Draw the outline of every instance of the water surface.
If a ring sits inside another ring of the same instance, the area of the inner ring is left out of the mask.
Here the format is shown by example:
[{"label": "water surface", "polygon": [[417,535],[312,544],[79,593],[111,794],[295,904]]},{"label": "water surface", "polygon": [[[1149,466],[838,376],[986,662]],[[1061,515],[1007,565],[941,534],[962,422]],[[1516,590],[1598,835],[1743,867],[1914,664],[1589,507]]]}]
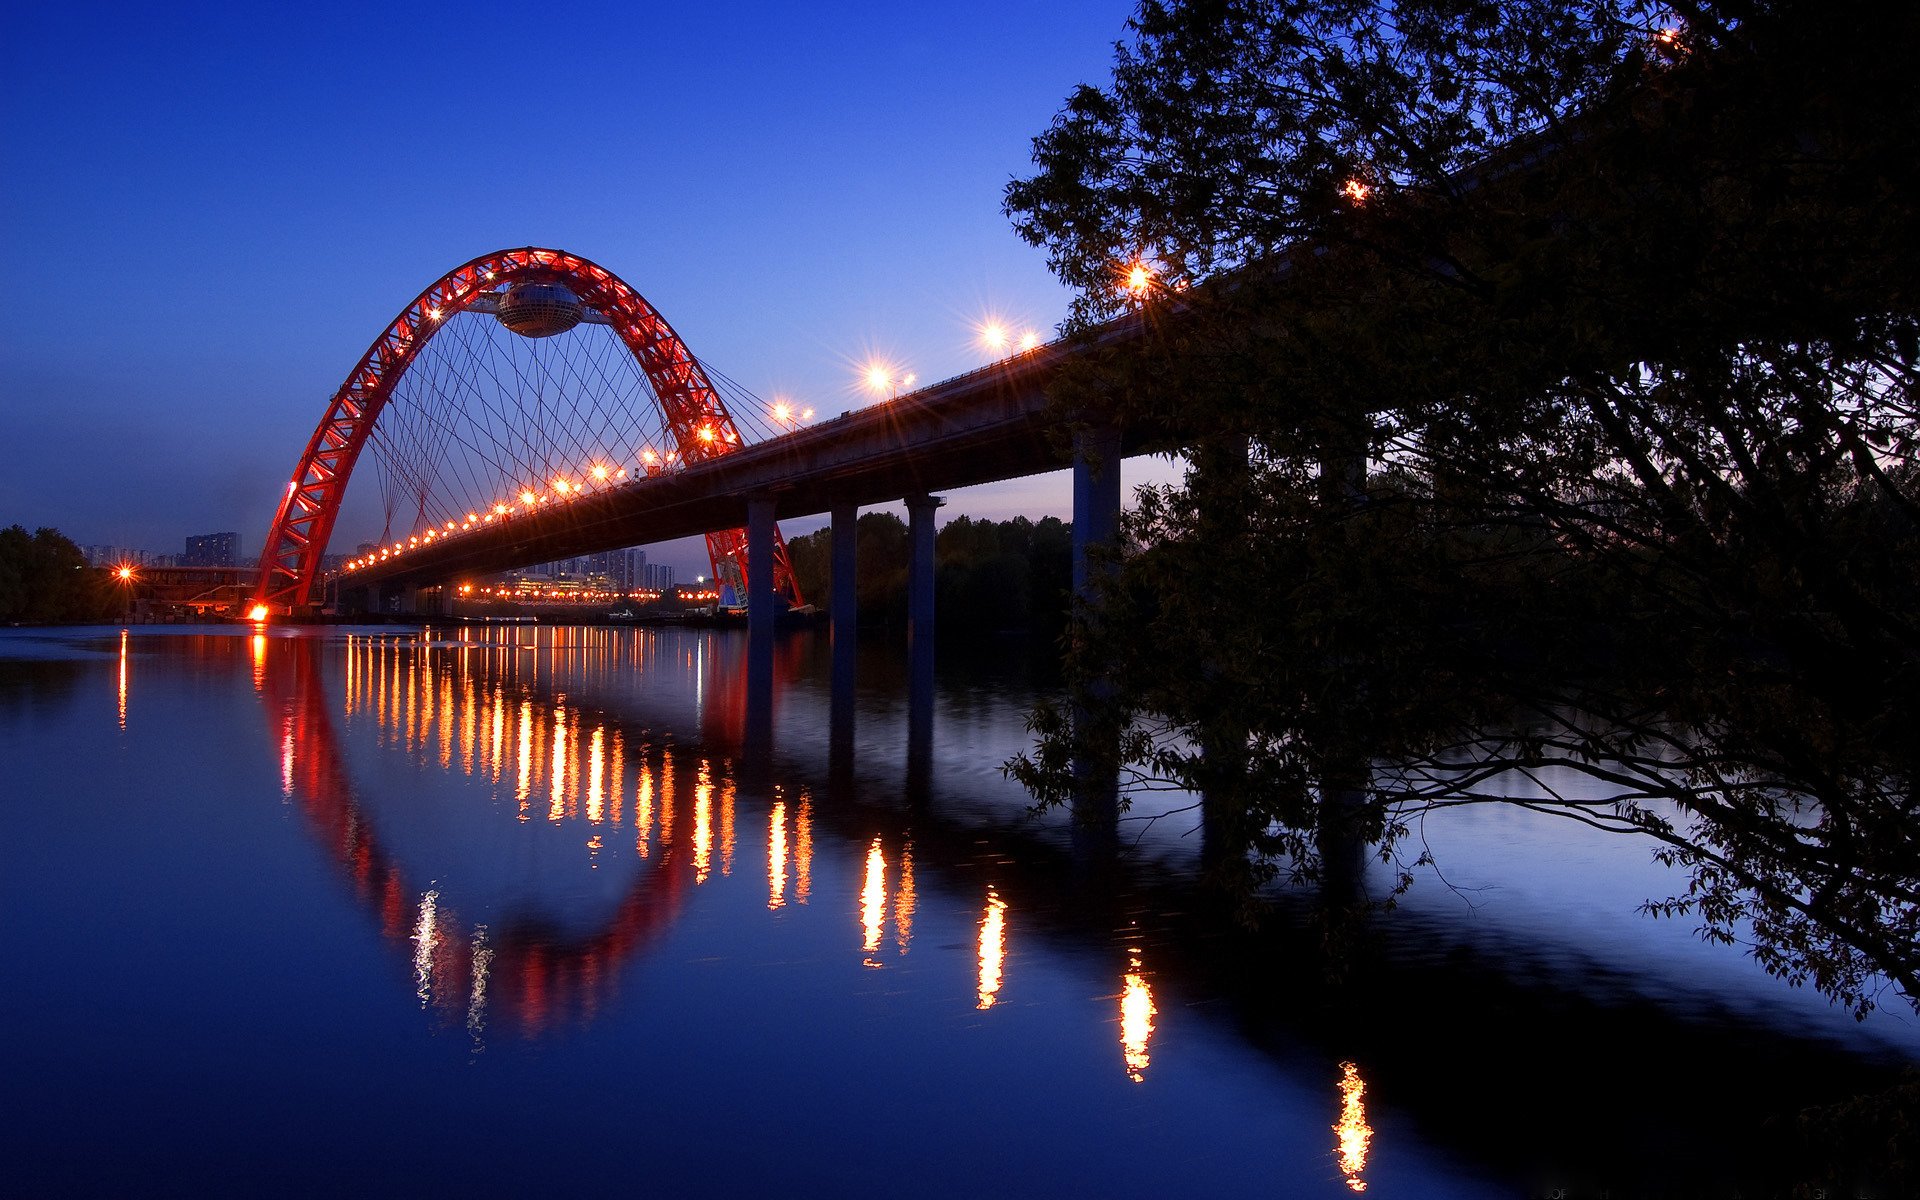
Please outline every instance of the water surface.
[{"label": "water surface", "polygon": [[1634,906],[1674,888],[1643,847],[1518,812],[1479,811],[1426,830],[1452,886],[1424,878],[1344,974],[1330,975],[1301,903],[1249,933],[1196,885],[1198,822],[1164,799],[1131,814],[1119,862],[1089,861],[1061,817],[1036,818],[998,767],[1025,743],[1022,715],[1039,688],[1018,644],[944,654],[931,744],[912,749],[899,648],[870,637],[857,700],[836,744],[824,637],[781,642],[770,728],[756,732],[739,635],[684,630],[246,629],[0,632],[0,1071],[6,1192],[23,1195],[639,1194],[1417,1196],[1700,1194],[1750,1170],[1765,1121],[1878,1084],[1920,1050],[1912,1019],[1891,1011],[1862,1024]]}]

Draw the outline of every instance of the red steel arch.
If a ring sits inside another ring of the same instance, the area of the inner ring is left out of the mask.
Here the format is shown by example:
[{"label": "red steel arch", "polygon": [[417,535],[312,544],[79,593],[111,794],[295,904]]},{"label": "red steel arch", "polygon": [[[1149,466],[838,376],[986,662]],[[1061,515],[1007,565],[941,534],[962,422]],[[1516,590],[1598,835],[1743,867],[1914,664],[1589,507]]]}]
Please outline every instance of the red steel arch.
[{"label": "red steel arch", "polygon": [[[268,531],[254,603],[280,613],[307,605],[354,465],[398,380],[445,321],[487,294],[516,281],[559,282],[570,288],[583,304],[606,318],[648,376],[683,462],[697,463],[741,447],[739,432],[707,374],[666,320],[627,283],[597,264],[562,250],[531,247],[498,251],[475,259],[444,275],[404,309],[370,347],[336,393],[302,455]],[[716,578],[744,577],[747,555],[744,529],[710,532],[707,540]],[[801,601],[783,541],[776,536],[774,580],[775,590],[797,606]]]}]

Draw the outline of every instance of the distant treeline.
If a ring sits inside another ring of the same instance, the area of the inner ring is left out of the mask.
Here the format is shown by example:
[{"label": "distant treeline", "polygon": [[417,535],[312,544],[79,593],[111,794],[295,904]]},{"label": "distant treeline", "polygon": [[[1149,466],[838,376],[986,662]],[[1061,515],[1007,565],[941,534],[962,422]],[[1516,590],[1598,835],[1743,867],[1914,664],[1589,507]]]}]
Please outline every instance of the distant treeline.
[{"label": "distant treeline", "polygon": [[0,531],[0,622],[29,624],[101,620],[119,617],[126,603],[107,571],[88,566],[78,546],[56,530],[44,527],[30,534],[23,526],[16,524]]},{"label": "distant treeline", "polygon": [[[936,603],[940,630],[979,633],[1014,629],[1053,634],[1066,626],[1071,578],[1071,525],[1049,516],[1037,522],[1021,516],[1003,523],[960,516],[946,523],[936,534]],[[857,522],[859,614],[862,624],[902,625],[906,621],[909,550],[907,523],[892,513],[867,513]],[[788,543],[795,576],[806,599],[825,610],[831,602],[831,529],[823,529]]]}]

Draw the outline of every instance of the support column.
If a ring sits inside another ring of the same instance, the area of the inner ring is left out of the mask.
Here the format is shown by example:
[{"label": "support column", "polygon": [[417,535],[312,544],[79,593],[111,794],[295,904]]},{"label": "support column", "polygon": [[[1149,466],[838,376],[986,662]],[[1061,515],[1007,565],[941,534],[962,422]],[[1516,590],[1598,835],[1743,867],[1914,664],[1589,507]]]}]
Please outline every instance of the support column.
[{"label": "support column", "polygon": [[1085,600],[1091,591],[1089,552],[1093,546],[1110,544],[1116,534],[1122,506],[1121,443],[1119,430],[1108,425],[1085,430],[1075,435],[1073,469],[1073,540],[1072,549],[1073,585],[1076,598]]},{"label": "support column", "polygon": [[757,495],[749,498],[747,504],[747,602],[750,639],[770,637],[774,627],[775,592],[773,587],[775,524],[775,501],[771,495]]},{"label": "support column", "polygon": [[851,793],[858,636],[857,549],[858,505],[842,503],[831,508],[831,668],[829,764],[830,792],[841,798]]},{"label": "support column", "polygon": [[767,786],[772,750],[773,665],[775,634],[775,595],[773,585],[775,525],[775,501],[771,495],[756,495],[748,498],[746,586],[748,618],[746,715],[740,780],[752,792],[761,792]]},{"label": "support column", "polygon": [[[1074,438],[1072,561],[1074,600],[1076,607],[1092,602],[1099,567],[1092,561],[1093,548],[1111,545],[1117,532],[1121,506],[1121,440],[1117,428],[1102,425],[1080,431]],[[1095,723],[1087,711],[1076,705],[1074,720],[1076,742],[1074,811],[1076,842],[1089,864],[1100,862],[1118,847],[1119,798],[1117,750],[1119,731]],[[1088,683],[1096,697],[1105,695],[1102,684],[1097,679]]]},{"label": "support column", "polygon": [[[1320,756],[1318,845],[1323,867],[1322,902],[1335,909],[1358,910],[1367,903],[1366,871],[1371,852],[1370,828],[1375,814],[1370,793],[1371,769],[1363,754],[1327,750]],[[1329,437],[1323,450],[1320,471],[1321,501],[1330,509],[1358,509],[1366,506],[1366,457],[1370,428],[1363,425],[1343,430],[1340,438]],[[1337,716],[1337,723],[1353,724],[1366,706],[1365,678],[1355,682],[1357,695]]]},{"label": "support column", "polygon": [[923,494],[906,497],[909,514],[910,563],[909,568],[909,655],[910,659],[909,712],[909,793],[925,791],[925,779],[915,780],[912,770],[917,761],[924,770],[931,758],[933,700],[934,693],[935,513],[944,501],[937,497]]}]

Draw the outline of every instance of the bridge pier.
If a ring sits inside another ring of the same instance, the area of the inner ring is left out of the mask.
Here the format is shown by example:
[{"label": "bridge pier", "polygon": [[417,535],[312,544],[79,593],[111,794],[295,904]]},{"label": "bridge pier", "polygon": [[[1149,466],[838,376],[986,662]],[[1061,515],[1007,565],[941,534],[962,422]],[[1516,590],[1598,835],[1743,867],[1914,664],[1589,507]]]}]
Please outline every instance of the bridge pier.
[{"label": "bridge pier", "polygon": [[1109,425],[1090,428],[1075,434],[1073,462],[1072,554],[1073,588],[1076,599],[1085,603],[1090,597],[1094,579],[1089,555],[1095,546],[1110,545],[1117,532],[1122,505],[1121,459],[1123,454],[1119,429]]},{"label": "bridge pier", "polygon": [[909,700],[909,762],[913,761],[916,750],[921,751],[921,762],[930,758],[934,688],[935,580],[935,514],[943,499],[925,493],[908,496],[905,501],[909,512],[909,647],[910,669]]},{"label": "bridge pier", "polygon": [[[1111,545],[1118,530],[1122,501],[1120,432],[1107,424],[1080,431],[1074,439],[1072,564],[1074,601],[1077,609],[1095,602],[1095,582],[1105,569],[1093,561],[1094,548]],[[1075,793],[1073,804],[1077,842],[1096,859],[1118,845],[1119,762],[1113,760],[1119,730],[1094,727],[1089,713],[1077,707],[1073,718],[1081,748],[1074,761]],[[1097,681],[1090,684],[1096,696],[1104,696],[1104,686]]]},{"label": "bridge pier", "polygon": [[764,639],[770,641],[775,626],[774,547],[776,534],[775,501],[771,495],[760,494],[749,497],[747,503],[747,610],[750,645]]},{"label": "bridge pier", "polygon": [[830,777],[842,793],[851,783],[858,641],[857,540],[858,504],[835,504],[831,510],[831,603]]}]

